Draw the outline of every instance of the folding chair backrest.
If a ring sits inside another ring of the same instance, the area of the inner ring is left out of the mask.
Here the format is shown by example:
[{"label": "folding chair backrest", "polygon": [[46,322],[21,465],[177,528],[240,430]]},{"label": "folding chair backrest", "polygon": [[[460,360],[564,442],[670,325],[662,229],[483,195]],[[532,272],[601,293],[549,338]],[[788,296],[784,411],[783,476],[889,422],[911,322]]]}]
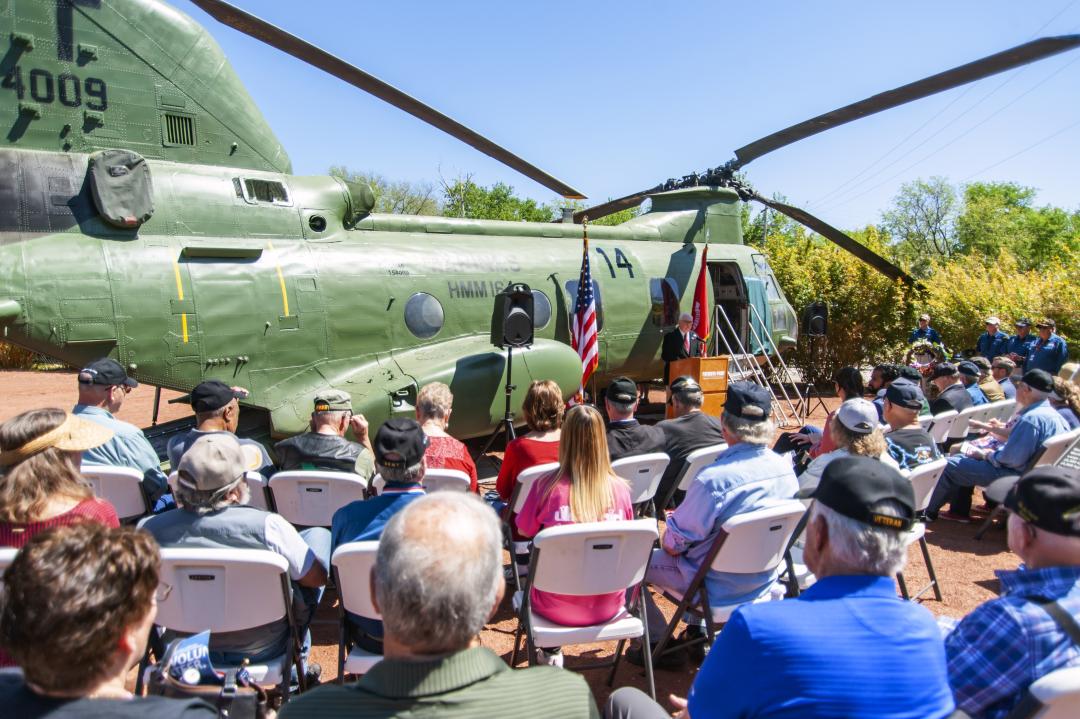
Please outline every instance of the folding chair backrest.
[{"label": "folding chair backrest", "polygon": [[997,410],[996,417],[1003,422],[1007,422],[1016,411],[1016,399],[1006,399],[992,404],[997,405]]},{"label": "folding chair backrest", "polygon": [[807,508],[799,500],[784,500],[765,508],[741,514],[730,519],[721,526],[726,536],[711,565],[711,570],[724,572],[749,574],[768,571],[776,567],[782,561],[790,538]]},{"label": "folding chair backrest", "polygon": [[647,568],[654,541],[658,538],[656,520],[649,519],[582,523],[548,528],[541,531],[533,540],[533,546],[538,552],[538,559],[534,569],[533,586],[539,590],[569,595],[592,595],[608,593],[626,589],[640,582]]},{"label": "folding chair backrest", "polygon": [[332,566],[336,571],[338,592],[344,610],[369,619],[382,619],[371,599],[370,583],[371,571],[375,563],[378,546],[378,541],[364,541],[343,544],[334,551],[331,561]]},{"label": "folding chair backrest", "polygon": [[1026,716],[1042,719],[1074,719],[1080,715],[1080,665],[1056,670],[1041,677],[1031,684],[1028,689],[1028,694],[1042,705]]},{"label": "folding chair backrest", "polygon": [[269,484],[276,511],[291,523],[297,525],[330,527],[333,515],[336,510],[354,501],[364,499],[367,482],[358,475],[340,472],[311,470],[281,471],[270,478]]},{"label": "folding chair backrest", "polygon": [[1062,457],[1080,437],[1080,429],[1076,429],[1050,437],[1043,442],[1043,451],[1033,466],[1046,466],[1056,464]]},{"label": "folding chair backrest", "polygon": [[83,464],[81,468],[81,474],[87,481],[98,498],[106,500],[112,504],[121,520],[138,518],[150,512],[142,486],[143,473],[134,468]]},{"label": "folding chair backrest", "polygon": [[156,624],[179,632],[194,633],[208,629],[212,632],[226,632],[252,628],[280,620],[287,616],[286,600],[289,595],[288,564],[284,557],[272,551],[255,549],[163,548],[161,554],[160,583],[169,588],[164,599],[159,601]]},{"label": "folding chair backrest", "polygon": [[932,493],[944,470],[947,465],[947,461],[944,457],[931,462],[919,465],[911,470],[907,475],[913,487],[915,498],[915,507],[917,512],[925,510],[928,506]]},{"label": "folding chair backrest", "polygon": [[[250,498],[248,502],[248,506],[269,511],[271,509],[267,502],[268,486],[266,478],[260,473],[256,471],[249,471],[245,473],[245,480],[250,492]],[[168,485],[171,492],[175,493],[177,486],[178,473],[175,470],[168,475]]]},{"label": "folding chair backrest", "polygon": [[637,504],[649,501],[654,497],[661,479],[670,462],[670,458],[666,453],[660,452],[623,458],[612,463],[612,468],[616,475],[627,481],[630,486],[631,502]]},{"label": "folding chair backrest", "polygon": [[557,461],[534,466],[526,469],[519,473],[516,479],[511,500],[512,511],[518,514],[523,506],[533,484],[539,479],[557,471],[559,467]]},{"label": "folding chair backrest", "polygon": [[921,428],[927,431],[933,423],[934,417],[930,414],[928,414],[919,416],[918,420]]},{"label": "folding chair backrest", "polygon": [[959,414],[956,410],[949,410],[933,416],[933,422],[929,431],[936,444],[942,444],[948,439],[952,426]]},{"label": "folding chair backrest", "polygon": [[685,460],[683,472],[677,488],[682,491],[688,490],[692,482],[703,469],[714,462],[719,455],[728,448],[726,442],[701,448],[690,453]]},{"label": "folding chair backrest", "polygon": [[440,468],[427,468],[422,483],[426,492],[445,490],[468,492],[471,484],[470,475],[460,470]]},{"label": "folding chair backrest", "polygon": [[972,419],[977,419],[985,413],[984,408],[988,405],[980,405],[966,408],[959,412],[958,416],[954,419],[948,433],[948,439],[961,439],[967,436],[969,429],[969,424]]},{"label": "folding chair backrest", "polygon": [[0,582],[2,582],[2,574],[7,568],[13,562],[18,550],[14,548],[0,548]]}]

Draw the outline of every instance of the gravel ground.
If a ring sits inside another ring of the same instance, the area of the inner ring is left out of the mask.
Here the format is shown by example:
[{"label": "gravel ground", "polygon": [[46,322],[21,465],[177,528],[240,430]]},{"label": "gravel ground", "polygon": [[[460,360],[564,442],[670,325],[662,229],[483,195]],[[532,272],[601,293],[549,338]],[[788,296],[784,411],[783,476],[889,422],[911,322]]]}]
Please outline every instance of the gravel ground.
[{"label": "gravel ground", "polygon": [[[1006,548],[1004,532],[999,529],[989,532],[982,542],[972,539],[977,526],[938,521],[927,530],[927,537],[932,559],[942,586],[943,601],[935,601],[930,593],[921,602],[936,615],[961,617],[979,604],[997,595],[998,585],[993,570],[1016,568],[1019,559]],[[76,381],[72,372],[13,372],[0,372],[0,422],[30,408],[49,406],[69,408],[76,399]],[[322,665],[324,682],[337,675],[337,596],[330,590],[313,625],[313,659]],[[482,635],[482,642],[509,662],[516,623],[510,605],[509,590],[506,599]],[[128,397],[118,417],[141,426],[150,425],[154,393],[152,387],[138,387]],[[688,666],[678,671],[658,670],[656,675],[658,696],[664,698],[670,693],[685,695],[696,668]],[[567,668],[612,656],[613,644],[567,647],[565,654]],[[911,588],[921,588],[928,579],[921,553],[913,545],[905,575]],[[630,685],[645,689],[643,670],[624,663],[614,680],[614,687]],[[159,422],[175,419],[191,414],[188,406],[167,404],[177,393],[164,391]],[[606,683],[607,671],[591,670],[585,674],[599,703],[611,692]],[[646,410],[659,414],[664,393],[655,390],[649,395],[653,404]],[[819,408],[809,421],[820,425],[825,415]],[[493,473],[491,463],[481,463],[481,475]],[[660,604],[670,617],[673,606],[661,600]],[[837,400],[825,399],[831,408]]]}]

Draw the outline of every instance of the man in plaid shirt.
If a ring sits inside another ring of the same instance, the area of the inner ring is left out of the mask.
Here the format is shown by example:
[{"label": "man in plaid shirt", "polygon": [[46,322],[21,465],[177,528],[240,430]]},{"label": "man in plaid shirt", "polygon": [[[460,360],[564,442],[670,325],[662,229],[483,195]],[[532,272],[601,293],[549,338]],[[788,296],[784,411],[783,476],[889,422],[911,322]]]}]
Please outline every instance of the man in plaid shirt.
[{"label": "man in plaid shirt", "polygon": [[1042,605],[1054,601],[1072,618],[1080,617],[1080,473],[1060,467],[1040,467],[1027,473],[1006,499],[1005,506],[1010,510],[1008,524],[1008,545],[1024,562],[1017,571],[997,571],[1002,595],[978,607],[958,624],[945,639],[949,678],[957,707],[973,717],[997,718],[1007,715],[1034,681],[1059,668],[1080,665],[1080,647]]}]

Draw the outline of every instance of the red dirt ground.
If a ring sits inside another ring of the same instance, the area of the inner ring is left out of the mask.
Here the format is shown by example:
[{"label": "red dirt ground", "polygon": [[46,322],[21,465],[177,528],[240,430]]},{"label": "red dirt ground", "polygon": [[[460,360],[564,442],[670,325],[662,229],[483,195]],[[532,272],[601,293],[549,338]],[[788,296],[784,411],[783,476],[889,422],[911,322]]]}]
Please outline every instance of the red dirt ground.
[{"label": "red dirt ground", "polygon": [[[997,569],[1014,569],[1019,559],[1007,549],[1003,530],[993,530],[981,541],[972,540],[977,526],[940,521],[931,525],[927,532],[931,555],[942,585],[943,601],[938,602],[930,595],[921,602],[936,615],[962,616],[979,604],[997,595],[998,583],[993,572]],[[32,408],[51,406],[70,408],[76,397],[76,379],[71,372],[9,372],[0,372],[0,421]],[[333,592],[329,592],[312,627],[314,644],[311,657],[323,667],[323,682],[336,677],[337,603]],[[483,643],[509,661],[516,623],[510,604],[509,590],[505,601],[482,635]],[[154,393],[152,387],[140,387],[129,395],[118,417],[141,426],[150,425]],[[658,670],[656,675],[658,696],[663,700],[670,692],[685,696],[696,668],[689,665],[681,671]],[[565,652],[567,668],[610,656],[614,645],[568,647]],[[928,580],[919,548],[912,546],[905,575],[911,588],[916,590]],[[642,670],[624,662],[615,678],[614,687],[630,685],[645,689],[645,678]],[[606,685],[606,670],[593,670],[586,674],[598,702],[603,702],[611,690]],[[191,414],[187,405],[168,405],[167,400],[178,395],[165,391],[159,421],[176,419]],[[820,425],[825,415],[819,408],[809,421]],[[655,404],[663,401],[662,392],[654,390],[649,397]],[[670,617],[673,607],[662,600],[661,605]],[[837,401],[825,399],[831,408]]]}]

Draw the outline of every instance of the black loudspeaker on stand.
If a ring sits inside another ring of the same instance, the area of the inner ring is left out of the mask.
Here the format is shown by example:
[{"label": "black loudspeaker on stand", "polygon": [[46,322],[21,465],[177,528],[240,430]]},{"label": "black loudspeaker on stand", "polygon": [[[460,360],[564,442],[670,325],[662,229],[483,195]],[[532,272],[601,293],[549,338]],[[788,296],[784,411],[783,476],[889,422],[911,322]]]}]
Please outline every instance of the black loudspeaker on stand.
[{"label": "black loudspeaker on stand", "polygon": [[505,407],[503,418],[480,452],[481,456],[487,454],[499,436],[503,434],[505,441],[504,446],[516,437],[512,407],[512,395],[517,386],[512,381],[513,349],[531,347],[534,336],[534,302],[532,292],[528,285],[521,283],[512,283],[495,297],[491,328],[491,341],[493,345],[506,350],[506,382],[504,387]]}]

